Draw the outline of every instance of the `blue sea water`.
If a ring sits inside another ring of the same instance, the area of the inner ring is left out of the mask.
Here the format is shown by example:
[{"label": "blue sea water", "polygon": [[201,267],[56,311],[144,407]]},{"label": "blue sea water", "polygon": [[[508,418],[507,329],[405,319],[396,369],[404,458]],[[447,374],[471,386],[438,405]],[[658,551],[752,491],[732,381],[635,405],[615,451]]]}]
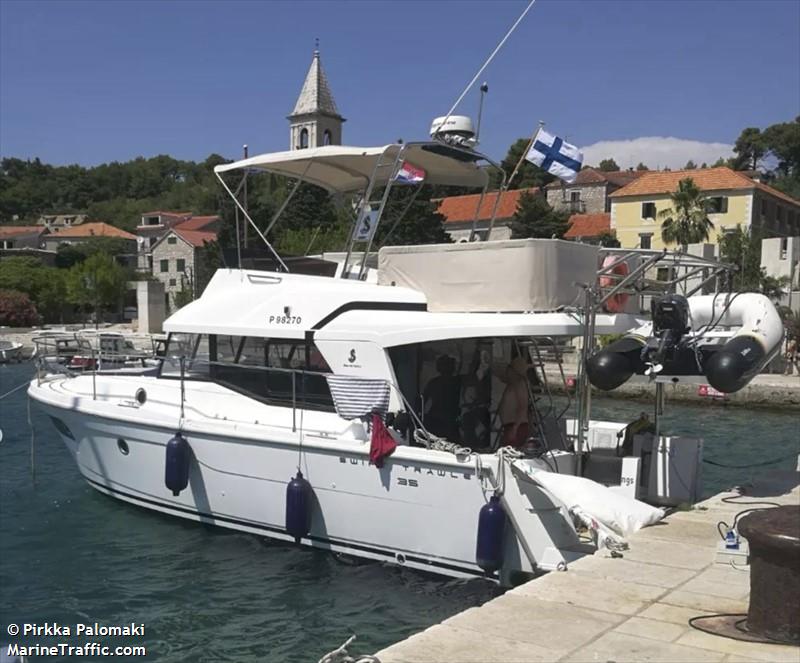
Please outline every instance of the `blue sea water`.
[{"label": "blue sea water", "polygon": [[[499,594],[495,586],[480,580],[452,580],[374,563],[346,564],[327,553],[271,543],[261,538],[164,516],[116,501],[88,487],[46,418],[33,406],[31,412],[35,435],[35,483],[31,476],[31,448],[27,397],[24,389],[0,402],[0,425],[4,431],[0,456],[0,641],[79,644],[94,640],[105,644],[146,645],[149,654],[143,661],[248,661],[313,662],[354,633],[359,636],[351,651],[369,653]],[[726,463],[744,465],[799,452],[798,413],[741,410],[714,405],[671,405],[663,423],[671,432],[704,436],[706,456]],[[92,637],[13,638],[5,632],[9,623],[116,624],[145,623],[145,636],[122,639]],[[707,495],[748,480],[758,470],[704,467]],[[594,402],[593,418],[633,419],[644,408],[643,404],[607,400]],[[30,364],[0,366],[0,395],[20,383],[33,372]],[[795,461],[788,458],[774,467],[794,468]]]}]

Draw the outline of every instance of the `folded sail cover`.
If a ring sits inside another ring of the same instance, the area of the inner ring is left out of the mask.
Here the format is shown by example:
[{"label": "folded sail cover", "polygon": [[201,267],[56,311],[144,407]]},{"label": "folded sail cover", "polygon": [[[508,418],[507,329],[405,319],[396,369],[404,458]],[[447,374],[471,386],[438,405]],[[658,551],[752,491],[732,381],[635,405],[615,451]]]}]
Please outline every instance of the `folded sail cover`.
[{"label": "folded sail cover", "polygon": [[357,419],[377,412],[383,416],[388,412],[390,391],[389,385],[385,380],[377,379],[358,378],[338,375],[327,375],[327,380],[337,413],[344,419]]}]

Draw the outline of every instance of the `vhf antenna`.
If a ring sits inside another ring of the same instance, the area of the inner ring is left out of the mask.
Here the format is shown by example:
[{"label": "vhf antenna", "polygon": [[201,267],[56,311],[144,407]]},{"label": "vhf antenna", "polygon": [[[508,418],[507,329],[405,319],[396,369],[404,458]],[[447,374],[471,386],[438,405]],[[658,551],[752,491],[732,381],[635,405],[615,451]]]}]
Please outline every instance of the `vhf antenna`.
[{"label": "vhf antenna", "polygon": [[480,135],[481,121],[484,102],[485,96],[489,89],[487,82],[483,82],[480,87],[480,96],[475,140],[477,145]]}]

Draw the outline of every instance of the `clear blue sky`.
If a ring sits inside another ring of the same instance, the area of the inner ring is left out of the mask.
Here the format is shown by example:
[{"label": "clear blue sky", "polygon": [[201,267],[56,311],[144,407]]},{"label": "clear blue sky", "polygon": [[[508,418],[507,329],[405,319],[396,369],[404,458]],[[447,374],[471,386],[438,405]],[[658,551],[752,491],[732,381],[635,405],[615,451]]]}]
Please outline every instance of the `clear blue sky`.
[{"label": "clear blue sky", "polygon": [[[30,1],[0,0],[0,155],[39,158],[46,162],[91,164],[166,153],[178,158],[199,160],[214,152],[235,158],[247,142],[252,153],[284,149],[289,145],[286,115],[292,109],[310,61],[315,37],[320,37],[322,60],[345,124],[345,143],[366,145],[425,137],[431,118],[446,111],[526,3],[521,1],[447,2],[218,2]],[[733,143],[742,128],[787,121],[800,114],[800,1],[661,1],[539,0],[485,74],[490,87],[484,119],[482,150],[501,158],[514,138],[529,134],[538,119],[579,145],[649,136],[669,136],[705,142]],[[478,93],[472,93],[459,110],[475,116]]]}]

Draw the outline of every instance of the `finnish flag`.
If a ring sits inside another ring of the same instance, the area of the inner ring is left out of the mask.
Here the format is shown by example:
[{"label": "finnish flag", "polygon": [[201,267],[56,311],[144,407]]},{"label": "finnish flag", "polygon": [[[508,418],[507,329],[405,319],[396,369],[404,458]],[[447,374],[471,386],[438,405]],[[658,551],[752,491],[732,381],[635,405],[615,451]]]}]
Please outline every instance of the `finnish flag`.
[{"label": "finnish flag", "polygon": [[541,130],[537,134],[525,158],[532,163],[552,174],[569,183],[574,182],[582,166],[583,154],[575,146],[565,142],[560,138]]}]

